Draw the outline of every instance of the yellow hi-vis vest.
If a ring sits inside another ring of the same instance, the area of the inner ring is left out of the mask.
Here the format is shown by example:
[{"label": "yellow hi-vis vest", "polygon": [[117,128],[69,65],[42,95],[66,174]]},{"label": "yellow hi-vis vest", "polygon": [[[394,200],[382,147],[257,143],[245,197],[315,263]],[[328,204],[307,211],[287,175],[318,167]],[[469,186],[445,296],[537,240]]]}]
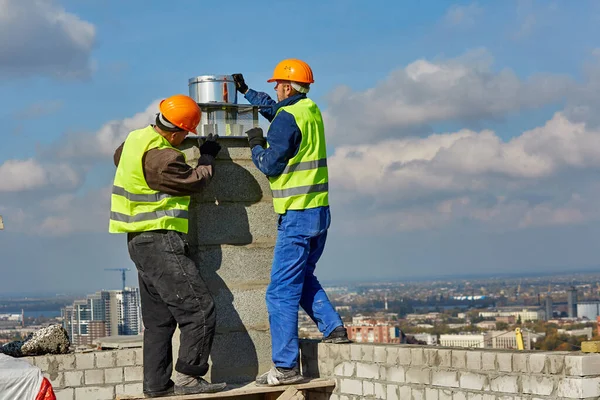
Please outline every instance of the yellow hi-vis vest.
[{"label": "yellow hi-vis vest", "polygon": [[269,178],[275,213],[284,214],[289,210],[302,210],[329,205],[328,198],[328,176],[326,146],[323,121],[321,113],[318,107],[312,100],[305,98],[291,105],[280,108],[277,113],[283,110],[293,115],[302,135],[302,139],[297,154],[289,160],[287,166],[279,176]]},{"label": "yellow hi-vis vest", "polygon": [[140,232],[161,229],[174,230],[187,234],[188,228],[188,208],[190,201],[190,196],[174,196],[149,188],[144,176],[142,159],[145,152],[155,148],[168,148],[176,150],[165,138],[155,131],[152,125],[148,127],[130,132],[124,144],[120,160],[116,171],[111,199],[111,208],[109,228],[110,233]]}]

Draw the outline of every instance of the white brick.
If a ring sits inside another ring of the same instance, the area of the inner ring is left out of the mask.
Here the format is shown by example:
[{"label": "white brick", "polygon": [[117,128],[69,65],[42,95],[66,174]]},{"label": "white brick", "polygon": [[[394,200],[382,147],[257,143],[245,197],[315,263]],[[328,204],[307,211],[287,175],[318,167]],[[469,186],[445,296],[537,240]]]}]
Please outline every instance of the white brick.
[{"label": "white brick", "polygon": [[512,353],[508,353],[502,352],[497,354],[497,356],[498,370],[502,372],[512,372]]},{"label": "white brick", "polygon": [[69,354],[65,355],[58,355],[56,356],[56,360],[58,363],[58,370],[61,371],[72,370],[76,368],[75,359],[75,355],[73,354]]},{"label": "white brick", "polygon": [[56,374],[50,375],[49,373],[45,372],[42,375],[48,379],[53,387],[64,387],[64,372],[60,372]]},{"label": "white brick", "polygon": [[80,370],[91,369],[95,368],[94,358],[94,354],[95,353],[92,352],[88,353],[79,353],[74,355],[76,359],[75,363],[77,370]]},{"label": "white brick", "polygon": [[363,396],[373,396],[374,394],[374,386],[373,382],[367,381],[363,381]]},{"label": "white brick", "polygon": [[117,366],[131,366],[135,365],[135,350],[129,349],[127,350],[122,350],[117,352]]},{"label": "white brick", "polygon": [[94,370],[88,370],[84,371],[85,375],[85,384],[88,385],[94,385],[103,384],[104,382],[104,370],[102,369],[96,369]]},{"label": "white brick", "polygon": [[361,346],[362,356],[362,361],[371,362],[373,362],[374,358],[374,347],[376,346],[370,345],[363,345]]},{"label": "white brick", "polygon": [[137,396],[135,395],[142,397],[143,395],[143,384],[141,383],[131,383],[127,384],[119,385],[115,386],[116,395],[122,395]]},{"label": "white brick", "polygon": [[[411,394],[412,400],[425,400],[425,390],[422,388],[411,388]],[[401,399],[402,400],[403,400],[402,396]]]},{"label": "white brick", "polygon": [[398,390],[398,386],[394,385],[387,385],[387,391],[386,396],[387,400],[399,400],[400,398],[404,399],[408,399],[410,395],[410,388],[408,388],[409,392],[408,396],[402,395],[402,390],[406,388],[407,387],[400,387],[400,396],[402,397],[399,397]]},{"label": "white brick", "polygon": [[384,365],[379,365],[379,380],[383,381],[387,380],[387,369],[388,367]]},{"label": "white brick", "polygon": [[96,366],[99,368],[108,368],[115,367],[116,365],[116,353],[112,351],[102,351],[96,353]]},{"label": "white brick", "polygon": [[398,363],[401,365],[410,365],[412,362],[411,350],[410,348],[400,347],[398,350],[399,355],[398,358]]},{"label": "white brick", "polygon": [[463,369],[466,367],[466,355],[467,351],[465,350],[452,350],[452,368]]},{"label": "white brick", "polygon": [[362,354],[361,345],[357,344],[352,344],[350,345],[351,355],[351,360],[354,361],[361,361],[362,359]]},{"label": "white brick", "polygon": [[439,400],[451,400],[453,399],[452,392],[451,390],[440,389],[438,395],[439,393]]},{"label": "white brick", "polygon": [[387,393],[385,385],[381,383],[375,381],[374,386],[374,395],[376,399],[379,399],[386,400],[386,395]]},{"label": "white brick", "polygon": [[428,400],[439,400],[439,393],[438,389],[426,388],[425,391],[425,399]]},{"label": "white brick", "polygon": [[467,393],[467,400],[483,400],[483,394],[479,393]]},{"label": "white brick", "polygon": [[435,369],[432,373],[432,379],[431,384],[435,386],[450,387],[459,387],[458,375],[456,371],[435,371]]},{"label": "white brick", "polygon": [[490,387],[493,392],[514,393],[519,393],[518,382],[518,377],[516,376],[505,375],[491,378],[490,383]]},{"label": "white brick", "polygon": [[123,372],[123,368],[111,368],[104,370],[105,372],[105,381],[107,384],[110,383],[122,383],[124,378],[122,377],[124,376]]},{"label": "white brick", "polygon": [[485,370],[491,370],[495,371],[496,369],[496,353],[490,352],[485,352],[483,353],[482,354],[482,369]]},{"label": "white brick", "polygon": [[565,368],[565,356],[563,355],[549,355],[548,358],[548,373],[557,375],[562,374]]},{"label": "white brick", "polygon": [[334,375],[339,376],[349,377],[353,376],[355,369],[355,363],[353,362],[346,361],[334,367],[334,372],[333,370]]},{"label": "white brick", "polygon": [[542,373],[544,370],[546,359],[546,355],[544,354],[531,354],[529,357],[529,371],[532,373]]},{"label": "white brick", "polygon": [[379,379],[379,365],[375,364],[357,363],[357,377],[361,378],[374,379]]},{"label": "white brick", "polygon": [[50,369],[49,368],[51,362],[54,362],[55,358],[55,356],[38,356],[37,358],[36,356],[35,364],[33,364],[42,370],[42,372],[46,372]]},{"label": "white brick", "polygon": [[455,400],[467,400],[467,396],[466,393],[462,392],[454,392],[453,395],[452,399]]},{"label": "white brick", "polygon": [[137,348],[139,349],[134,349],[135,357],[135,364],[138,365],[143,365],[143,349],[141,348]]},{"label": "white brick", "polygon": [[452,350],[446,349],[439,349],[438,352],[439,367],[448,367],[448,368],[452,366]]},{"label": "white brick", "polygon": [[515,353],[517,354],[513,354],[513,368],[514,372],[519,372],[526,373],[528,370],[528,354],[524,353]]},{"label": "white brick", "polygon": [[412,399],[412,388],[409,386],[401,386],[398,388],[399,398],[401,400],[408,399]]},{"label": "white brick", "polygon": [[345,379],[341,379],[340,391],[347,394],[362,395],[362,381],[358,380]]},{"label": "white brick", "polygon": [[77,371],[65,371],[64,374],[64,385],[67,387],[74,387],[81,386],[83,385],[83,381],[84,375],[83,371],[79,371],[75,370]]},{"label": "white brick", "polygon": [[66,388],[64,389],[57,389],[59,390],[54,389],[54,392],[56,396],[56,400],[74,400],[74,390],[76,389],[70,388]]},{"label": "white brick", "polygon": [[569,398],[600,398],[600,378],[563,378],[558,382],[557,389],[557,396]]},{"label": "white brick", "polygon": [[488,376],[484,374],[473,373],[469,372],[461,372],[459,382],[461,388],[480,391],[485,390],[489,390]]},{"label": "white brick", "polygon": [[567,355],[565,358],[565,370],[567,375],[574,376],[579,376],[600,375],[600,354],[590,354],[588,355]]},{"label": "white brick", "polygon": [[124,370],[124,376],[125,382],[143,381],[143,367],[141,366],[134,366],[130,367],[125,367]]},{"label": "white brick", "polygon": [[480,371],[482,368],[482,353],[478,351],[468,351],[466,355],[467,365],[467,369],[476,371]]},{"label": "white brick", "polygon": [[551,395],[554,389],[555,380],[551,377],[543,376],[528,375],[523,375],[522,377],[523,393],[547,396]]},{"label": "white brick", "polygon": [[400,350],[396,347],[391,347],[390,345],[387,349],[387,354],[386,363],[390,365],[397,365],[398,363],[399,352],[397,351]]},{"label": "white brick", "polygon": [[404,383],[405,381],[405,371],[404,367],[395,366],[393,367],[388,367],[386,371],[386,377],[385,379],[390,382],[399,383]]},{"label": "white brick", "polygon": [[411,365],[419,366],[421,365],[425,365],[424,355],[423,350],[422,348],[412,348],[411,351]]},{"label": "white brick", "polygon": [[386,350],[386,346],[376,346],[374,349],[374,361],[378,363],[385,363],[387,358]]},{"label": "white brick", "polygon": [[430,384],[430,369],[412,368],[407,368],[405,375],[405,379],[407,383]]},{"label": "white brick", "polygon": [[75,388],[75,400],[92,400],[90,399],[99,400],[113,400],[115,396],[115,392],[114,387],[87,387],[83,388]]}]

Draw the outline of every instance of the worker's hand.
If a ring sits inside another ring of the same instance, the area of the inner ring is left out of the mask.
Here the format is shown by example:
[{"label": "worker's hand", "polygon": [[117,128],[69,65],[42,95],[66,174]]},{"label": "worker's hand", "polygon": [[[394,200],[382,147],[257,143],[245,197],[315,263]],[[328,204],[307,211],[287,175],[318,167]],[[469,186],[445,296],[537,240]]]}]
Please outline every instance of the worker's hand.
[{"label": "worker's hand", "polygon": [[251,149],[258,145],[265,147],[266,143],[266,141],[263,135],[263,131],[261,127],[257,127],[251,129],[247,131],[246,132]]},{"label": "worker's hand", "polygon": [[200,152],[202,155],[206,154],[214,157],[218,154],[221,149],[221,145],[217,141],[218,135],[209,134],[206,139],[204,143],[200,147]]},{"label": "worker's hand", "polygon": [[245,82],[243,75],[239,73],[235,74],[232,74],[232,76],[236,86],[236,89],[241,93],[245,95],[249,88]]}]

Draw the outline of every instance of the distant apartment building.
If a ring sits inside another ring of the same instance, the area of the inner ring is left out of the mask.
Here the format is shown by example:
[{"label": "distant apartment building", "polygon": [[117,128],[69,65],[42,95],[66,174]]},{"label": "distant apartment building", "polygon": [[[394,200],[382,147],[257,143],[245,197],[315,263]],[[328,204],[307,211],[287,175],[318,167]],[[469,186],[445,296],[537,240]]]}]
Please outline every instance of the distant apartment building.
[{"label": "distant apartment building", "polygon": [[588,341],[589,340],[593,337],[593,328],[591,327],[584,327],[586,328],[572,330],[560,329],[556,330],[558,334],[562,334],[574,337],[581,336],[586,336]]},{"label": "distant apartment building", "polygon": [[125,290],[118,290],[102,291],[89,295],[84,299],[74,301],[73,305],[65,307],[62,311],[63,325],[69,335],[71,342],[76,345],[91,345],[95,339],[107,336],[124,335],[137,335],[143,331],[139,293],[139,288],[125,288]]},{"label": "distant apartment building", "polygon": [[576,316],[579,318],[586,318],[593,321],[600,315],[600,301],[587,301],[585,302],[580,302],[576,304]]},{"label": "distant apartment building", "polygon": [[[442,334],[439,341],[441,346],[475,348],[513,349],[517,349],[517,340],[515,331],[489,331],[484,333],[474,334]],[[534,338],[532,334],[528,332],[522,332],[524,345],[524,349],[530,350],[532,341]]]},{"label": "distant apartment building", "polygon": [[349,339],[358,343],[400,343],[400,328],[391,322],[385,322],[374,320],[363,319],[357,323],[353,323],[346,326]]},{"label": "distant apartment building", "polygon": [[519,317],[523,322],[528,321],[545,320],[545,310],[540,308],[530,309],[524,308],[506,307],[502,307],[504,308],[499,308],[495,311],[483,311],[479,312],[479,316],[485,318],[492,318],[514,316],[518,321]]}]

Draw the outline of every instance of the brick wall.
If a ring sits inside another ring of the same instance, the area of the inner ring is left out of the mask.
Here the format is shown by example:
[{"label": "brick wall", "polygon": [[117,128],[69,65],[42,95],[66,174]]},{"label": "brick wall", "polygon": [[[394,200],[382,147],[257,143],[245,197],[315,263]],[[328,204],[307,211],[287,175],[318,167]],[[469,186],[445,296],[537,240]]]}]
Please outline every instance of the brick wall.
[{"label": "brick wall", "polygon": [[117,395],[125,394],[132,395],[140,395],[142,391],[143,367],[142,348],[107,351],[101,351],[51,356],[26,357],[28,361],[41,369],[46,377],[51,381],[58,400],[112,400]]},{"label": "brick wall", "polygon": [[330,400],[382,399],[386,400],[407,399],[440,400],[524,400],[567,399],[600,399],[600,354],[586,354],[578,352],[548,352],[471,349],[420,346],[359,344],[338,345],[302,341],[302,363],[304,372],[312,376],[333,377],[336,381],[336,388]]}]

